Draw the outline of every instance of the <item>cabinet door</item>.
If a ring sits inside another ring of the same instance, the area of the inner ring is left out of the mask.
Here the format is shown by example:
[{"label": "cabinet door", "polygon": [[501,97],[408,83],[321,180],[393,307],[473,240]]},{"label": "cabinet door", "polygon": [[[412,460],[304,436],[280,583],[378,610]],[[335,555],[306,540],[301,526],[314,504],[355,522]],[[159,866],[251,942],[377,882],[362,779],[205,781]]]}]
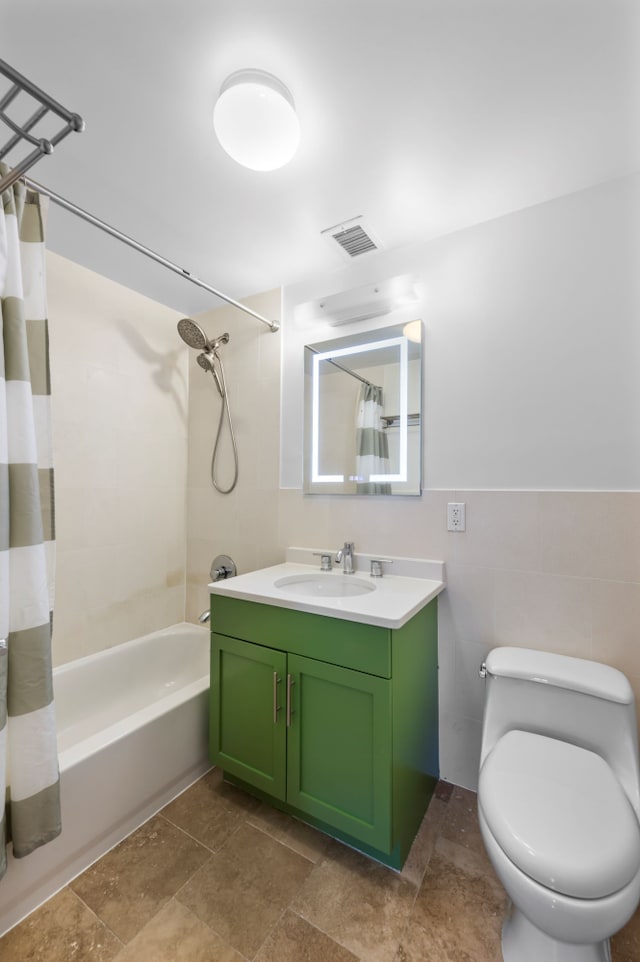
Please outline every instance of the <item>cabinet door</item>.
[{"label": "cabinet door", "polygon": [[230,773],[279,799],[285,799],[286,781],[286,732],[285,711],[286,653],[212,633],[210,716],[210,752],[212,762]]},{"label": "cabinet door", "polygon": [[287,800],[290,805],[384,852],[391,851],[391,693],[389,680],[295,655],[288,655],[288,670],[291,686],[291,722],[288,732]]}]

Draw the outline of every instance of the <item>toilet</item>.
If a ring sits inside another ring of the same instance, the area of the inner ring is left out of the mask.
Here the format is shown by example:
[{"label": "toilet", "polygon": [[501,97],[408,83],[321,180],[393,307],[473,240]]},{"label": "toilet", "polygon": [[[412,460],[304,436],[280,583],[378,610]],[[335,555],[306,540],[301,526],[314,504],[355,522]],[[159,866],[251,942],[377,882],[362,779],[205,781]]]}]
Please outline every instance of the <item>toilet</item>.
[{"label": "toilet", "polygon": [[609,938],[629,921],[640,901],[640,782],[634,694],[626,677],[614,668],[590,661],[528,649],[504,647],[491,650],[480,672],[486,684],[478,794],[479,823],[487,854],[512,903],[502,930],[503,962],[611,962]]}]

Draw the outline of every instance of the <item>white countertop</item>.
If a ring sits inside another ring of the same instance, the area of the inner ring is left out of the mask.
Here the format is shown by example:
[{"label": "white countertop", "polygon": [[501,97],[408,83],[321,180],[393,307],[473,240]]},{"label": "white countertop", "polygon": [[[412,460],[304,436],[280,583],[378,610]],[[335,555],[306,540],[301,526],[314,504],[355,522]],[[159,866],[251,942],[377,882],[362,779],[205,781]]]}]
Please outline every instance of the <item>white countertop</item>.
[{"label": "white countertop", "polygon": [[[424,570],[431,577],[412,577],[401,574],[387,575],[381,578],[370,578],[367,565],[362,567],[363,556],[356,555],[357,569],[355,575],[345,575],[338,566],[328,573],[321,572],[319,564],[302,564],[290,561],[208,585],[213,595],[221,595],[393,629],[401,628],[407,621],[445,588],[444,564],[440,562],[424,562],[422,569],[416,567],[417,559],[394,559],[394,570],[402,570],[402,561],[410,562],[409,570]],[[348,579],[352,577],[375,585],[375,590],[360,595],[345,597],[305,597],[274,585],[277,579],[300,575],[317,575],[318,579]],[[312,549],[289,549],[289,557],[294,552],[310,554]]]}]

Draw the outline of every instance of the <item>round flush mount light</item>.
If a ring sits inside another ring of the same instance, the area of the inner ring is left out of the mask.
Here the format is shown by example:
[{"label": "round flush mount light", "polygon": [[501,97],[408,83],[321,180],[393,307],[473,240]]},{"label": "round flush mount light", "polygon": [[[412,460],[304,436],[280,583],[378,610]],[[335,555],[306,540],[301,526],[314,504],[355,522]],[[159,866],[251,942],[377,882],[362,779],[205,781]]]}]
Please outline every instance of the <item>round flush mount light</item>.
[{"label": "round flush mount light", "polygon": [[213,124],[216,135],[223,149],[239,164],[256,171],[268,171],[278,169],[290,161],[298,148],[300,137],[300,128],[292,96],[286,86],[273,75],[258,69],[243,69],[231,74],[222,85],[213,113]]}]

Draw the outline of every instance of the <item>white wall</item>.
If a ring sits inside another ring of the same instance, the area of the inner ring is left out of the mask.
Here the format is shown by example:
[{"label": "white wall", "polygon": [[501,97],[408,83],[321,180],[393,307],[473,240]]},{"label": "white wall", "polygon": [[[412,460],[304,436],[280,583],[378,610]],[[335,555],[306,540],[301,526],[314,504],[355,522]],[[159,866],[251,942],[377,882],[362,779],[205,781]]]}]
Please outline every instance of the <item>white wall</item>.
[{"label": "white wall", "polygon": [[627,490],[640,488],[640,328],[638,321],[639,291],[640,176],[613,181],[404,251],[381,252],[331,277],[284,290],[283,443],[281,479],[284,487],[300,487],[302,420],[297,397],[301,396],[301,344],[336,336],[336,329],[298,327],[295,318],[295,305],[398,273],[413,273],[423,293],[419,303],[376,321],[375,327],[422,316],[425,330],[425,488]]}]

